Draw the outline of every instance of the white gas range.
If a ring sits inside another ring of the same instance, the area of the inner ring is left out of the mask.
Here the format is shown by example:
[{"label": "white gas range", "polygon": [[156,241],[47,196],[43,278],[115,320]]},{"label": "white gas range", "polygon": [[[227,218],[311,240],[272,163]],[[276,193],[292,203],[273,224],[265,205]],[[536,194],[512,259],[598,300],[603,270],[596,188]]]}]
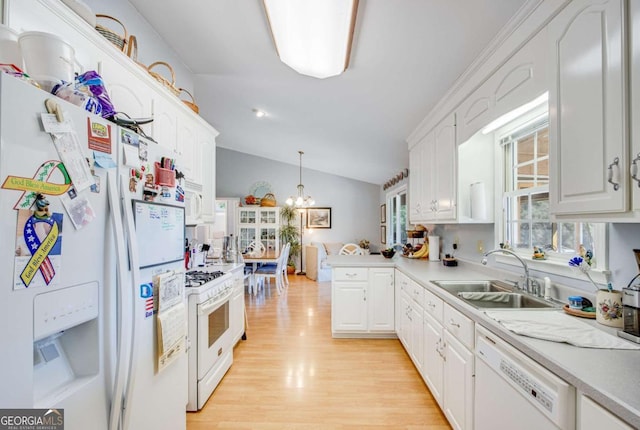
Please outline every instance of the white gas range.
[{"label": "white gas range", "polygon": [[230,302],[234,292],[234,276],[230,273],[224,273],[214,268],[204,267],[186,273],[186,291],[188,302],[188,336],[190,340],[190,347],[188,353],[188,396],[187,411],[196,411],[202,408],[233,362],[233,347],[234,341],[230,325],[232,319]]}]

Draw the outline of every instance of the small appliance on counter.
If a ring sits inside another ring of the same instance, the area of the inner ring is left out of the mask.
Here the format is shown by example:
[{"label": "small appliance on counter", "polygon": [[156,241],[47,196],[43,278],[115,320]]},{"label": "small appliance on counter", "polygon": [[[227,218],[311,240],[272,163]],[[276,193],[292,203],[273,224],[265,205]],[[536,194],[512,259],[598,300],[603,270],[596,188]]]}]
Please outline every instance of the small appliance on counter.
[{"label": "small appliance on counter", "polygon": [[623,317],[623,331],[618,331],[618,335],[623,338],[640,344],[640,284],[633,286],[628,286],[622,289]]},{"label": "small appliance on counter", "polygon": [[618,331],[618,335],[623,338],[640,344],[640,284],[632,285],[640,276],[640,249],[633,249],[634,254],[639,271],[637,275],[633,278],[626,287],[622,289],[623,321],[623,330]]}]

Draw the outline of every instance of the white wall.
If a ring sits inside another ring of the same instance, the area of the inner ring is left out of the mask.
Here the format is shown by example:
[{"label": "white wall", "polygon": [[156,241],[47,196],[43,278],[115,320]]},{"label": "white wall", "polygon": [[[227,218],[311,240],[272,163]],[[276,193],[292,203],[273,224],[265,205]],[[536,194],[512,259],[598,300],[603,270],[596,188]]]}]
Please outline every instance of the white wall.
[{"label": "white wall", "polygon": [[[194,81],[192,72],[177,54],[164,40],[160,35],[139,13],[135,7],[127,0],[83,0],[96,13],[109,15],[121,21],[129,33],[135,35],[138,43],[138,62],[148,66],[157,61],[165,61],[171,65],[176,75],[176,86],[187,89],[193,94]],[[121,31],[118,24],[109,20],[98,19],[98,23],[117,32]],[[152,69],[170,80],[170,75],[164,66],[158,66]]]},{"label": "white wall", "polygon": [[[332,229],[315,229],[311,231],[305,229],[303,243],[307,244],[311,241],[336,242],[356,242],[364,238],[369,239],[373,247],[379,247],[379,186],[304,168],[304,157],[303,160],[302,181],[305,187],[305,194],[312,196],[316,202],[316,207],[332,207]],[[264,181],[270,184],[280,207],[290,195],[297,195],[297,186],[299,182],[299,166],[290,165],[222,148],[216,148],[216,197],[243,197],[248,194],[253,184]]]}]

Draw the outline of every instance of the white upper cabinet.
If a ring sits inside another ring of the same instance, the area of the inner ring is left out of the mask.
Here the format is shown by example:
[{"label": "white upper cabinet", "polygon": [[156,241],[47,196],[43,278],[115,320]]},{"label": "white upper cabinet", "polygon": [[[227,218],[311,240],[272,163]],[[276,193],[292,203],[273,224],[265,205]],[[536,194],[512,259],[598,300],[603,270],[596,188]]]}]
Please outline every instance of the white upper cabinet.
[{"label": "white upper cabinet", "polygon": [[410,204],[409,214],[411,223],[431,222],[436,221],[450,222],[456,220],[457,196],[457,159],[455,115],[452,114],[446,118],[430,132],[426,134],[422,140],[410,150],[410,165],[411,169],[409,198]]},{"label": "white upper cabinet", "polygon": [[[99,63],[99,73],[103,78],[109,94],[110,99],[115,109],[124,117],[128,116],[131,118],[152,118],[152,100],[153,94],[139,77],[135,73],[128,69],[123,67],[118,61],[105,55]],[[152,137],[153,124],[146,124],[141,126],[145,133]]]},{"label": "white upper cabinet", "polygon": [[457,156],[455,116],[453,114],[448,117],[436,128],[435,135],[434,162],[432,165],[432,172],[436,176],[433,180],[433,189],[434,193],[436,220],[456,220],[457,194]]},{"label": "white upper cabinet", "polygon": [[[75,71],[97,70],[103,78],[115,109],[133,118],[153,117],[153,122],[142,127],[145,132],[162,146],[166,155],[176,158],[178,168],[185,176],[185,185],[202,193],[206,206],[208,219],[213,220],[213,206],[215,199],[215,180],[210,177],[208,183],[204,184],[204,172],[214,176],[215,162],[215,139],[218,132],[192,111],[176,96],[120,51],[65,5],[61,2],[45,0],[30,1],[13,0],[5,2],[5,23],[19,31],[47,31],[61,36],[74,47],[76,55]],[[205,157],[205,145],[213,145],[207,152]]]},{"label": "white upper cabinet", "polygon": [[630,61],[631,71],[631,94],[634,95],[630,100],[631,118],[630,122],[631,144],[631,155],[630,159],[632,176],[636,176],[631,180],[633,211],[640,211],[640,95],[640,54],[640,2],[636,1],[629,2],[630,24],[630,49],[631,57]]},{"label": "white upper cabinet", "polygon": [[433,144],[429,141],[433,139],[433,134],[429,133],[424,140],[417,144],[410,150],[409,163],[410,172],[409,185],[409,219],[411,223],[416,223],[423,218],[423,212],[429,210],[428,205],[424,206],[424,189],[431,180],[430,171],[426,164],[426,156],[427,148],[431,148]]},{"label": "white upper cabinet", "polygon": [[544,28],[537,34],[492,75],[475,91],[461,103],[456,111],[457,125],[457,143],[463,143],[494,120],[542,94],[547,90],[547,51],[548,47],[547,33]]},{"label": "white upper cabinet", "polygon": [[555,215],[572,215],[625,212],[629,207],[629,156],[626,116],[627,112],[625,55],[626,41],[625,0],[574,0],[551,21],[548,27],[549,36],[550,86],[549,91],[550,125],[550,212]]}]

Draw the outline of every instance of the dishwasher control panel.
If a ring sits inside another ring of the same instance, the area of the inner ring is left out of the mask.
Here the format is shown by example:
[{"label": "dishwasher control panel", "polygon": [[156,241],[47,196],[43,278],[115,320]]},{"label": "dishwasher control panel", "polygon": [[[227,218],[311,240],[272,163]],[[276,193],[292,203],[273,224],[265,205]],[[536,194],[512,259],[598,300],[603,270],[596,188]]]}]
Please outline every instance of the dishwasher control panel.
[{"label": "dishwasher control panel", "polygon": [[514,383],[522,389],[525,394],[551,413],[553,413],[555,402],[555,395],[553,395],[538,381],[507,360],[502,358],[499,364],[499,370]]}]

